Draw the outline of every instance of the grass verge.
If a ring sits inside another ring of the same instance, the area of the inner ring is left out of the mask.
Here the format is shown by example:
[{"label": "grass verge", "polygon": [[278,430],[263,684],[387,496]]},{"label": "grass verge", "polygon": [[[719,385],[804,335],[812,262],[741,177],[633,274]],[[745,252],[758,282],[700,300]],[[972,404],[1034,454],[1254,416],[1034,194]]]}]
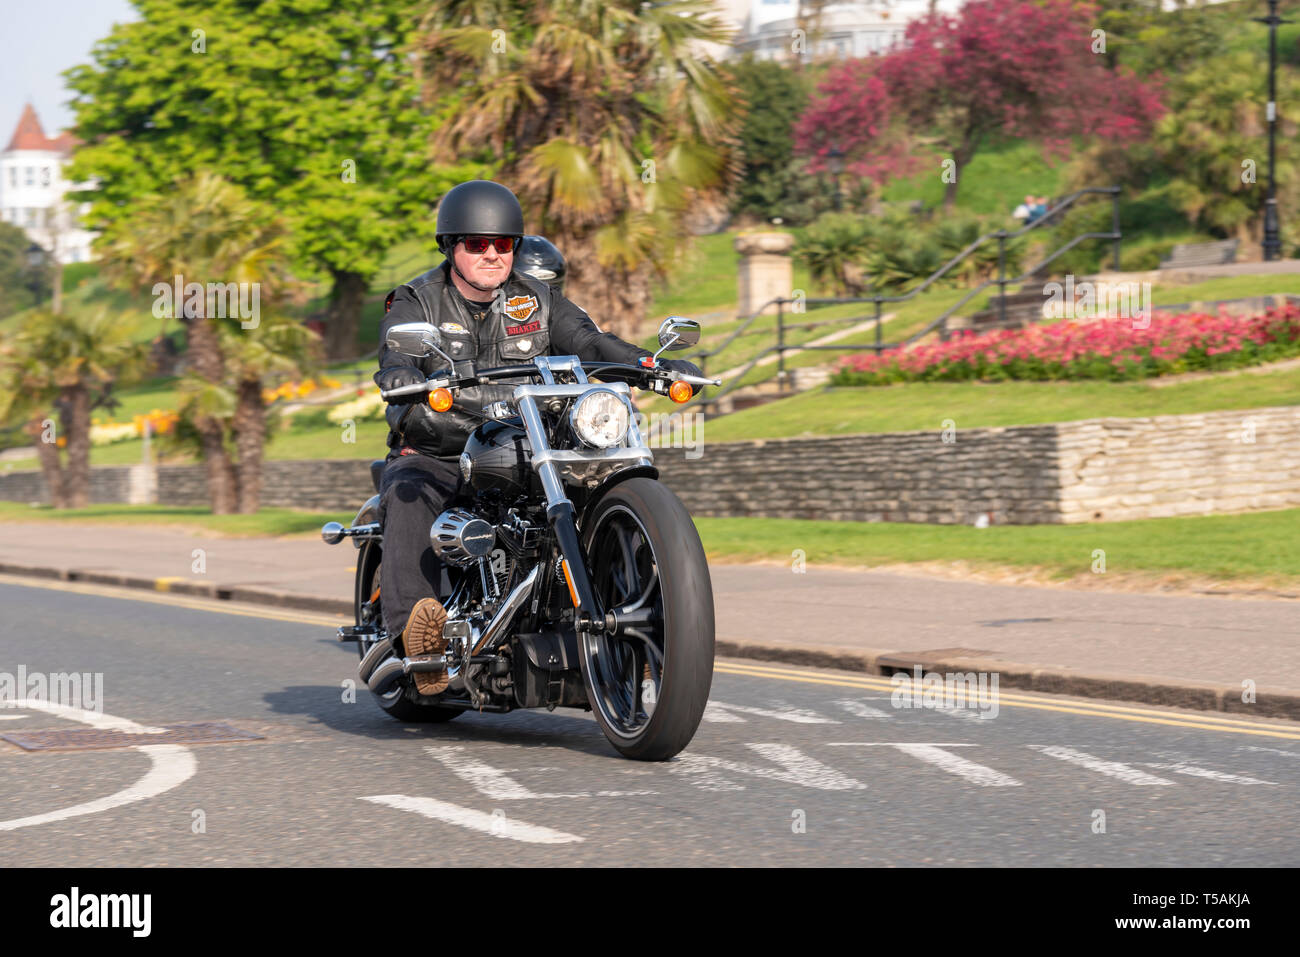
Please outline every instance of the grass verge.
[{"label": "grass verge", "polygon": [[22,503],[0,502],[0,523],[62,522],[137,526],[141,525],[198,530],[233,537],[270,537],[317,532],[326,521],[350,521],[352,516],[337,512],[313,512],[279,508],[266,508],[254,514],[215,515],[206,507],[120,505],[116,504],[93,505],[85,508],[57,510],[49,506],[32,506]]},{"label": "grass verge", "polygon": [[[808,564],[877,565],[960,561],[981,568],[1012,567],[1041,569],[1058,581],[1081,575],[1098,579],[1130,573],[1173,574],[1233,580],[1261,580],[1277,585],[1300,587],[1300,508],[1262,513],[1157,519],[1078,525],[996,526],[982,529],[966,526],[890,523],[863,523],[763,518],[697,518],[696,523],[710,559],[737,561],[769,560],[791,564],[795,548],[802,550]],[[1104,551],[1105,572],[1093,573],[1097,549]]]}]

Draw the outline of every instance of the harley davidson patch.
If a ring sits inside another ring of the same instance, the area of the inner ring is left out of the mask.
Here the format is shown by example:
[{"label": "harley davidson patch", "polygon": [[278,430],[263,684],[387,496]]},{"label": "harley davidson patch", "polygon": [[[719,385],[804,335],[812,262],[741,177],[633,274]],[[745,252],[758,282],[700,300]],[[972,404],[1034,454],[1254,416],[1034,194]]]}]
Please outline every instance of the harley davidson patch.
[{"label": "harley davidson patch", "polygon": [[539,331],[541,326],[540,320],[528,324],[508,326],[506,328],[506,334],[511,336],[524,334]]},{"label": "harley davidson patch", "polygon": [[506,299],[504,310],[505,314],[511,318],[521,322],[533,314],[540,307],[536,296],[517,296]]}]

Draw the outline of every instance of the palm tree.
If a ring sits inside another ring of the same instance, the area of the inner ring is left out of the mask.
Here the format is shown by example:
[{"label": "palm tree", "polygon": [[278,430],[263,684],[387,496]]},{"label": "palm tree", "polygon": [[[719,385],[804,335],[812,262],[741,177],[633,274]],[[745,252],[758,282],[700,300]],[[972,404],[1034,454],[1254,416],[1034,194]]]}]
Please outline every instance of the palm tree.
[{"label": "palm tree", "polygon": [[[102,250],[108,270],[126,285],[154,290],[161,296],[179,275],[183,282],[250,284],[259,290],[258,302],[273,314],[276,301],[285,297],[291,287],[282,240],[284,231],[264,207],[249,199],[241,189],[210,173],[202,173],[178,184],[173,194],[142,199],[130,221],[118,220],[104,236]],[[260,394],[261,377],[269,371],[294,369],[314,336],[300,325],[273,315],[258,315],[256,324],[246,329],[237,317],[210,315],[211,300],[205,295],[172,304],[175,315],[184,319],[187,331],[189,370],[180,383],[180,411],[195,431],[205,464],[212,510],[218,514],[257,509],[266,412]]]},{"label": "palm tree", "polygon": [[[109,386],[136,379],[144,365],[145,346],[135,340],[135,328],[121,316],[102,306],[96,310],[79,308],[57,315],[47,310],[33,310],[13,337],[0,344],[0,418],[21,417],[34,443],[54,507],[83,507],[89,503],[91,411],[107,396]],[[58,449],[66,447],[66,464]]]},{"label": "palm tree", "polygon": [[495,177],[517,191],[533,230],[545,234],[563,250],[569,262],[568,294],[604,327],[629,339],[649,306],[652,279],[664,276],[684,247],[686,216],[701,204],[719,200],[738,176],[740,156],[735,140],[740,112],[735,94],[703,47],[729,38],[708,0],[646,4],[636,0],[554,0],[546,5],[513,0],[431,0],[420,26],[420,83],[432,108],[446,119],[432,139],[432,154],[441,161],[479,161],[498,168]]}]

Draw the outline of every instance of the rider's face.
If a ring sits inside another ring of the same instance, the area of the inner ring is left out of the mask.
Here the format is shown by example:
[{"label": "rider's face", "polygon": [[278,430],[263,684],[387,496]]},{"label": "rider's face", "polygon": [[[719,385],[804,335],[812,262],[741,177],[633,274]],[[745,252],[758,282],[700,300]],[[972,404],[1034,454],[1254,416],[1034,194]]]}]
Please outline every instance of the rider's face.
[{"label": "rider's face", "polygon": [[514,252],[500,253],[492,243],[487,244],[486,250],[480,254],[472,253],[466,250],[464,241],[457,243],[454,249],[455,265],[460,272],[474,287],[483,291],[491,291],[504,282],[509,275],[513,265]]}]

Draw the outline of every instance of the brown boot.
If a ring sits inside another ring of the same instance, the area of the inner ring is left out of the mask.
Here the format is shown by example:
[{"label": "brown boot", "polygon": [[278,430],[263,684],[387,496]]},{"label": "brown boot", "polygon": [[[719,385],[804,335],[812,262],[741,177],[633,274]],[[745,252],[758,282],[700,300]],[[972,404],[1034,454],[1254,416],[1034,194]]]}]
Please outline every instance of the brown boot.
[{"label": "brown boot", "polygon": [[[448,644],[442,633],[447,617],[446,609],[435,597],[421,599],[415,606],[401,637],[407,656],[413,658],[444,654]],[[449,676],[445,670],[441,672],[417,673],[413,675],[417,689],[421,694],[430,695],[441,693],[449,685]]]}]

